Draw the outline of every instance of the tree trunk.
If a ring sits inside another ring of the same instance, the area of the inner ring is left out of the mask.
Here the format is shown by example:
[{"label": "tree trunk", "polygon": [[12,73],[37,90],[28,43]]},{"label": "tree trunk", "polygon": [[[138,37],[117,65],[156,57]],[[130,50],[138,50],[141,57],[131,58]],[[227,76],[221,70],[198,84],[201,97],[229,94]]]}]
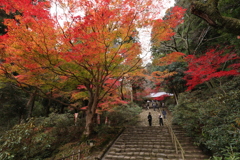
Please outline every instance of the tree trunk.
[{"label": "tree trunk", "polygon": [[65,105],[61,104],[60,105],[60,114],[63,114],[64,112]]},{"label": "tree trunk", "polygon": [[178,99],[176,94],[174,94],[174,97],[176,105],[178,105]]},{"label": "tree trunk", "polygon": [[130,94],[131,98],[131,102],[133,102],[133,90],[131,90],[130,92],[131,96]]},{"label": "tree trunk", "polygon": [[86,113],[86,121],[84,133],[83,133],[85,137],[89,137],[91,134],[93,129],[94,121],[95,123],[94,118],[94,117],[98,103],[98,94],[95,94],[94,97],[90,98],[89,101]]},{"label": "tree trunk", "polygon": [[46,106],[44,106],[45,112],[45,116],[48,117],[50,113],[50,111],[51,99],[48,99],[48,102]]},{"label": "tree trunk", "polygon": [[90,111],[89,112],[89,108],[86,113],[86,122],[84,134],[86,137],[90,137],[88,136],[92,133],[94,118],[94,113]]},{"label": "tree trunk", "polygon": [[[171,90],[174,94],[174,97],[176,105],[178,104],[178,92],[177,91],[173,86]],[[169,85],[168,88],[171,88]]]},{"label": "tree trunk", "polygon": [[26,106],[28,109],[28,116],[27,117],[28,119],[32,117],[32,113],[35,102],[35,98],[37,93],[37,90],[35,90],[35,91],[31,93],[30,98]]},{"label": "tree trunk", "polygon": [[217,7],[218,7],[218,4],[219,0],[210,0],[206,3],[202,3],[198,1],[193,1],[190,7],[191,13],[201,18],[207,22],[210,25],[218,29],[224,30],[226,32],[233,33],[237,35],[240,35],[240,19],[238,19],[230,17],[225,17],[221,15]]},{"label": "tree trunk", "polygon": [[137,92],[135,87],[133,83],[132,85],[132,102],[134,102],[134,100],[137,100],[137,93],[136,95]]},{"label": "tree trunk", "polygon": [[123,80],[119,83],[121,84],[120,87],[121,99],[124,100],[125,98],[124,97],[123,90],[124,82],[124,78],[121,79]]}]

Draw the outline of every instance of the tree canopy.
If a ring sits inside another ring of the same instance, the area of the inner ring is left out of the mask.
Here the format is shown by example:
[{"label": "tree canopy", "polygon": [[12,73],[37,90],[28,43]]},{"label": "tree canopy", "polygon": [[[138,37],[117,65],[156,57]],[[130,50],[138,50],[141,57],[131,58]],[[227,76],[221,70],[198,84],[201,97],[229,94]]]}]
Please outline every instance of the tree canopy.
[{"label": "tree canopy", "polygon": [[[7,27],[7,33],[1,37],[2,60],[4,61],[1,65],[1,72],[2,78],[7,78],[18,83],[22,87],[30,86],[35,88],[40,93],[45,94],[51,91],[62,93],[78,88],[78,86],[84,86],[78,92],[84,91],[88,102],[86,124],[86,135],[89,135],[91,131],[91,126],[95,112],[106,96],[113,96],[113,90],[126,74],[142,68],[142,61],[140,57],[141,51],[141,47],[138,38],[137,28],[150,26],[155,22],[163,23],[159,18],[161,3],[155,3],[151,0],[146,0],[142,1],[134,0],[117,1],[101,0],[92,1],[86,0],[77,1],[71,0],[37,1],[27,0],[23,1],[13,0],[11,1],[1,0],[1,9],[5,10],[7,14],[19,12],[13,19],[5,19],[4,23]],[[59,13],[59,10],[51,10],[53,6],[57,6],[62,9],[63,13]],[[180,15],[171,21],[182,19]],[[181,10],[178,7],[176,11]]]}]

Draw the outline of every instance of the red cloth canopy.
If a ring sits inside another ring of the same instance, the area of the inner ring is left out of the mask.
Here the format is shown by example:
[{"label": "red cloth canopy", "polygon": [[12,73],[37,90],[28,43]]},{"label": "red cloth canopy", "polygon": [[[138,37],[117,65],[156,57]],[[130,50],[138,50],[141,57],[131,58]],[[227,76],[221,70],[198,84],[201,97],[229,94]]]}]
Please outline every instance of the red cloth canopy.
[{"label": "red cloth canopy", "polygon": [[171,96],[169,94],[165,94],[163,95],[162,95],[158,97],[155,97],[152,99],[156,100],[161,101],[165,99],[165,98]]},{"label": "red cloth canopy", "polygon": [[151,99],[157,100],[160,101],[165,99],[166,97],[173,96],[173,94],[164,92],[158,92],[156,93],[151,93],[150,95],[146,96],[146,98]]}]

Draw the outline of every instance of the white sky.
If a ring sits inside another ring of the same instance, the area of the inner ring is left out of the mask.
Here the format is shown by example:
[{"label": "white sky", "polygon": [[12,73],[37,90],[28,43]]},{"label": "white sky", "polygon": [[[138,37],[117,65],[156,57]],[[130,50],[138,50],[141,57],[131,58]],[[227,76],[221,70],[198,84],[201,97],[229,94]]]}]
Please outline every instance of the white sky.
[{"label": "white sky", "polygon": [[[151,50],[150,52],[151,46],[151,42],[150,44],[151,36],[151,29],[150,27],[148,28],[142,28],[138,29],[139,33],[139,38],[141,43],[142,51],[141,58],[143,59],[144,67],[147,63],[151,63],[152,62],[151,57]],[[158,18],[162,18],[165,14],[166,10],[171,7],[174,6],[175,2],[175,0],[162,0],[163,2],[163,4],[165,8],[161,9],[162,10],[161,13]]]}]

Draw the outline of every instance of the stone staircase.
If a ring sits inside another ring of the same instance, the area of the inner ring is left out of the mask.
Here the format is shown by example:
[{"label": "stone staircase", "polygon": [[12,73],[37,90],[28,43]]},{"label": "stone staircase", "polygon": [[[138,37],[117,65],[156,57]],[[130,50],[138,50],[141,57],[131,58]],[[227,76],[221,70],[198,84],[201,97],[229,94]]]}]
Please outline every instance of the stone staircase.
[{"label": "stone staircase", "polygon": [[[130,127],[125,129],[125,130],[118,138],[108,151],[107,151],[102,160],[182,160],[181,153],[177,154],[174,148],[174,146],[171,140],[171,137],[166,126],[138,126],[134,127]],[[178,128],[173,128],[175,133],[184,149],[185,153],[185,160],[204,160],[209,158],[202,153],[200,149],[192,144],[189,138],[185,136],[184,132]]]},{"label": "stone staircase", "polygon": [[209,156],[205,155],[202,151],[198,146],[193,145],[193,142],[192,142],[190,137],[186,136],[186,134],[180,127],[176,126],[172,126],[175,134],[183,148],[185,152],[185,159],[188,160],[205,160],[209,159]]}]

